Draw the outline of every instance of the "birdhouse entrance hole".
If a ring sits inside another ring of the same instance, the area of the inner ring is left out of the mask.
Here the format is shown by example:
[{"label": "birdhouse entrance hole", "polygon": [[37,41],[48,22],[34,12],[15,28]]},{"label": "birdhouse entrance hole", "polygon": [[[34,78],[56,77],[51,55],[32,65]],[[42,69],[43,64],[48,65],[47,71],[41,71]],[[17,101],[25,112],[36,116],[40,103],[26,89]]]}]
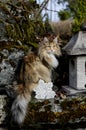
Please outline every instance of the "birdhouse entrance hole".
[{"label": "birdhouse entrance hole", "polygon": [[[86,74],[86,60],[85,62],[85,76]],[[85,85],[85,87],[86,87],[86,86]]]}]

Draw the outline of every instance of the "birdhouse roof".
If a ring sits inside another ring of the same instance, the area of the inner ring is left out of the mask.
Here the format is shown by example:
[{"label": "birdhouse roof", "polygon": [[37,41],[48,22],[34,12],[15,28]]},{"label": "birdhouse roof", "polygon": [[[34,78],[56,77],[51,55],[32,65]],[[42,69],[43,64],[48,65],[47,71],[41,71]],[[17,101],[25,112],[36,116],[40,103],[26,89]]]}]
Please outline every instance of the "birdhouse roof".
[{"label": "birdhouse roof", "polygon": [[69,55],[86,55],[86,31],[79,31],[78,33],[73,36],[66,46],[63,47],[63,51],[64,51]]}]

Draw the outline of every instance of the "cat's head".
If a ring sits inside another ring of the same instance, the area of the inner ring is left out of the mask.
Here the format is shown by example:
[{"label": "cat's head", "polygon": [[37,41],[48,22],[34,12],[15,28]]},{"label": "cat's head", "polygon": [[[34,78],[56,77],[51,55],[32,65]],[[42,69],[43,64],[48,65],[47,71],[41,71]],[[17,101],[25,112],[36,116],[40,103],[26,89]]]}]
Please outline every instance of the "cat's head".
[{"label": "cat's head", "polygon": [[54,38],[52,41],[48,41],[50,40],[46,37],[45,36],[43,40],[39,45],[39,54],[43,52],[44,53],[49,54],[53,54],[57,56],[61,56],[61,51],[60,44],[58,40],[58,37]]}]

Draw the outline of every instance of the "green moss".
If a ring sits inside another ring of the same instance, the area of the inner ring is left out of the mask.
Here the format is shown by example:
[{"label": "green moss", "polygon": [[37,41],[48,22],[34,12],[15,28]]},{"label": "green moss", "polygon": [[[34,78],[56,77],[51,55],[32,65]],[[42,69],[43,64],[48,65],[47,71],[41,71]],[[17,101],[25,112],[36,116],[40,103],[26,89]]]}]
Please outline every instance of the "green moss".
[{"label": "green moss", "polygon": [[3,1],[1,2],[0,3],[2,6],[0,6],[0,8],[2,12],[5,17],[4,20],[2,17],[0,20],[1,23],[3,23],[5,32],[5,37],[9,38],[7,39],[12,39],[13,41],[17,43],[17,41],[19,41],[24,45],[22,46],[28,45],[28,47],[36,48],[38,47],[38,43],[41,39],[43,37],[47,34],[45,33],[49,33],[51,31],[48,28],[50,27],[45,25],[43,20],[42,19],[41,14],[37,15],[38,13],[36,12],[40,12],[39,9],[40,11],[40,6],[38,5],[36,1],[32,0],[30,0],[34,2],[27,1],[21,2],[23,1],[18,1],[14,2],[14,0],[11,0],[11,1],[4,3]]},{"label": "green moss", "polygon": [[69,100],[65,99],[62,103],[61,101],[61,106],[63,110],[71,110],[75,108],[75,109],[79,106],[80,100],[81,99],[75,98],[71,99],[73,100]]},{"label": "green moss", "polygon": [[[78,121],[76,120],[80,120],[80,118],[82,122],[83,121],[82,118],[85,118],[86,120],[86,103],[84,101],[85,98],[80,98],[76,97],[78,98],[69,99],[67,98],[66,100],[62,101],[61,105],[63,109],[61,112],[55,111],[57,112],[55,112],[51,110],[51,105],[49,104],[53,104],[51,102],[51,100],[43,100],[39,101],[37,100],[33,100],[29,103],[28,108],[28,112],[27,112],[25,120],[23,125],[21,129],[24,130],[32,126],[32,128],[44,128],[43,125],[44,124],[46,124],[47,127],[47,124],[53,124],[58,123],[55,126],[56,129],[57,127],[57,126],[62,128],[63,130],[65,126],[70,123],[71,124],[69,129],[71,129],[71,125],[72,125]],[[7,115],[8,115],[7,120],[8,122],[8,118],[10,120],[11,115],[10,108],[11,110],[11,105],[12,101],[8,100],[7,103],[8,105],[6,107]],[[15,124],[11,124],[10,122],[10,124],[15,130]],[[79,127],[80,126],[76,127],[79,128]],[[64,108],[65,106],[65,110]],[[58,106],[58,103],[57,104]],[[76,104],[78,105],[75,105]],[[9,122],[8,123],[9,125]],[[54,128],[54,125],[53,126]],[[47,128],[48,130],[48,127]]]},{"label": "green moss", "polygon": [[[86,118],[86,105],[84,101],[83,103],[84,99],[80,98],[74,98],[72,99],[67,99],[61,102],[61,104],[59,104],[61,106],[62,110],[61,112],[53,112],[52,109],[51,102],[50,100],[46,100],[39,102],[30,102],[28,111],[27,116],[24,123],[26,125],[28,125],[28,121],[30,124],[49,123],[47,122],[51,123],[53,122],[54,123],[58,122],[59,124],[64,125],[70,122],[70,121],[74,122],[78,119],[81,119],[82,117]],[[58,105],[58,103],[56,104]]]},{"label": "green moss", "polygon": [[83,117],[86,117],[86,105],[84,104],[85,105],[80,105],[76,110],[64,111],[58,114],[57,112],[56,115],[56,116],[59,122],[59,123],[64,124],[68,123],[70,120],[74,121],[79,118],[79,119]]},{"label": "green moss", "polygon": [[84,99],[80,98],[75,98],[68,100],[69,99],[64,100],[61,104],[62,110],[63,111],[58,113],[57,111],[56,115],[57,119],[59,122],[59,123],[64,124],[68,123],[70,120],[73,121],[77,120],[75,119],[81,119],[79,118],[85,117],[86,119],[86,102],[85,104]]},{"label": "green moss", "polygon": [[[23,50],[26,52],[29,50],[29,47],[25,45],[16,45],[15,41],[13,44],[12,42],[9,43],[9,42],[5,42],[5,43],[2,42],[2,44],[0,43],[0,51],[2,51],[3,49],[7,49],[7,50],[12,51],[15,47],[16,49]],[[3,44],[3,45],[2,45]]]}]

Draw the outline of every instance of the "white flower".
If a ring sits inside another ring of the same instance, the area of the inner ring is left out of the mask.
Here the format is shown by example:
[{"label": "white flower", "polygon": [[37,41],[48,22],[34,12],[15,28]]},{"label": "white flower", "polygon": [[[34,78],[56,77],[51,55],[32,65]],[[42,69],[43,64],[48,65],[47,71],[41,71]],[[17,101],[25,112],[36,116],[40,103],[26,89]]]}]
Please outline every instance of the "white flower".
[{"label": "white flower", "polygon": [[38,86],[33,90],[37,93],[36,94],[35,98],[40,99],[47,99],[54,98],[55,94],[56,93],[52,90],[53,84],[52,82],[45,83],[43,80],[40,80],[38,84]]}]

